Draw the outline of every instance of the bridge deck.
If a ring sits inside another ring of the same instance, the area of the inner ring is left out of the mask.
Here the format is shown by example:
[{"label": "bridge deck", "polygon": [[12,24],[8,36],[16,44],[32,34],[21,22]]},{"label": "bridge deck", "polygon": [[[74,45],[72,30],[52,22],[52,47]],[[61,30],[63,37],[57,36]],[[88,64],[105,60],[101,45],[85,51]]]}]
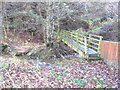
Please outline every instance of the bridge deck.
[{"label": "bridge deck", "polygon": [[[81,44],[76,42],[76,41],[69,38],[63,38],[63,40],[67,42],[67,43],[73,47],[83,51],[84,52],[85,51],[83,47],[83,45],[81,45]],[[100,54],[94,50],[90,48],[88,48],[87,54],[90,55],[91,55]]]}]

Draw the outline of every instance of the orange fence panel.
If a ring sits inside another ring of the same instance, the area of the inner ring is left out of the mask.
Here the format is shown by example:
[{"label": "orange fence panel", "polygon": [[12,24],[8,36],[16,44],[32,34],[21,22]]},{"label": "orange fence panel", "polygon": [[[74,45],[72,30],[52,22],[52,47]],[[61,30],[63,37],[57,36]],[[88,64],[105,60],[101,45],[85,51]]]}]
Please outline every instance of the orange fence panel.
[{"label": "orange fence panel", "polygon": [[101,49],[101,58],[103,58],[103,59],[107,64],[112,65],[116,67],[118,67],[118,62],[120,62],[119,58],[117,57],[119,57],[119,53],[118,48],[120,45],[120,43],[116,42],[105,41],[101,41],[101,47],[100,45]]}]

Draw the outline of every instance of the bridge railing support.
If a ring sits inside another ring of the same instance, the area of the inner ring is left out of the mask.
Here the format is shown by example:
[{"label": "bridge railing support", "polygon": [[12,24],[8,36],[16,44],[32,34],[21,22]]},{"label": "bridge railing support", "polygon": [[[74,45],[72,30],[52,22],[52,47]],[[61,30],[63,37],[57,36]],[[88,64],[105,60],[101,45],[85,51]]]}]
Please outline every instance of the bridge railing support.
[{"label": "bridge railing support", "polygon": [[[79,37],[79,33],[76,33],[76,41],[79,42],[79,38],[77,37]],[[79,46],[80,45],[77,45],[77,49]],[[77,44],[78,44],[78,43],[77,42]]]},{"label": "bridge railing support", "polygon": [[61,29],[60,36],[61,41],[62,40],[63,34],[62,30]]},{"label": "bridge railing support", "polygon": [[87,55],[87,50],[88,52],[87,47],[87,39],[88,38],[84,37],[84,43],[85,55]]},{"label": "bridge railing support", "polygon": [[66,31],[62,32],[64,33],[64,39],[66,36]]},{"label": "bridge railing support", "polygon": [[[84,57],[88,59],[89,57],[93,55],[94,56],[98,55],[99,57],[100,53],[100,41],[102,41],[102,36],[95,35],[91,34],[88,35],[88,33],[83,33],[85,32],[81,33],[83,32],[77,33],[79,32],[70,31],[62,30],[61,38],[63,39],[66,38],[69,40],[70,38],[70,42],[66,40],[64,40],[62,41],[66,43],[71,47],[77,52]],[[74,45],[72,44],[75,43]]]},{"label": "bridge railing support", "polygon": [[[101,42],[99,42],[98,47],[98,52],[100,56],[100,46]],[[104,37],[100,37],[100,41],[102,41],[102,38]]]}]

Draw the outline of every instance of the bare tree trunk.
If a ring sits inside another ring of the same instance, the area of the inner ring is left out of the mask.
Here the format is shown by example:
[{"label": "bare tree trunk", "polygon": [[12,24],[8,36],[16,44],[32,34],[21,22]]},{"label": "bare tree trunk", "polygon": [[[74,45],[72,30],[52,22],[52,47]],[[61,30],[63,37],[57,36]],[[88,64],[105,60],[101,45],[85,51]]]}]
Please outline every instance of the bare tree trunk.
[{"label": "bare tree trunk", "polygon": [[52,42],[53,44],[52,40],[53,38],[52,39],[53,35],[53,22],[51,20],[51,15],[52,13],[50,11],[52,7],[51,6],[52,3],[50,2],[48,2],[47,16],[47,42],[50,46],[51,48],[52,46]]},{"label": "bare tree trunk", "polygon": [[1,42],[3,38],[3,29],[2,20],[3,16],[2,11],[3,11],[2,8],[2,2],[0,2],[0,54],[2,50],[2,43]]},{"label": "bare tree trunk", "polygon": [[49,16],[50,12],[49,14],[50,6],[50,2],[48,2],[48,6],[47,13],[47,22],[46,31],[46,35],[47,43],[49,43],[50,30],[50,23],[49,18],[50,20],[50,14]]},{"label": "bare tree trunk", "polygon": [[43,38],[45,45],[47,43],[46,36],[46,21],[45,23],[44,19],[41,14],[41,9],[39,7],[39,13],[41,18],[43,22],[43,26],[42,24],[43,28]]},{"label": "bare tree trunk", "polygon": [[59,19],[58,20],[58,28],[57,35],[57,39],[59,39],[60,30],[60,26]]}]

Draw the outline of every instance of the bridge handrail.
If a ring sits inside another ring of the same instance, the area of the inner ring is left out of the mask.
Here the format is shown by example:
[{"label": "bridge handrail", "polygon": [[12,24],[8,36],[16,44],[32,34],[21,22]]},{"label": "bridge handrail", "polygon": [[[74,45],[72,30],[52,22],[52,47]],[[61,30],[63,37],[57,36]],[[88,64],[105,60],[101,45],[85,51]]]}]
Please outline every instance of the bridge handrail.
[{"label": "bridge handrail", "polygon": [[61,35],[62,35],[61,39],[67,37],[65,38],[70,38],[74,39],[79,45],[79,43],[83,45],[83,46],[80,47],[83,47],[84,46],[84,51],[86,55],[88,51],[88,48],[92,48],[93,49],[99,53],[100,53],[100,41],[102,40],[102,36],[101,36],[90,34],[85,33],[81,32],[78,33],[78,32],[73,31],[61,30]]}]

